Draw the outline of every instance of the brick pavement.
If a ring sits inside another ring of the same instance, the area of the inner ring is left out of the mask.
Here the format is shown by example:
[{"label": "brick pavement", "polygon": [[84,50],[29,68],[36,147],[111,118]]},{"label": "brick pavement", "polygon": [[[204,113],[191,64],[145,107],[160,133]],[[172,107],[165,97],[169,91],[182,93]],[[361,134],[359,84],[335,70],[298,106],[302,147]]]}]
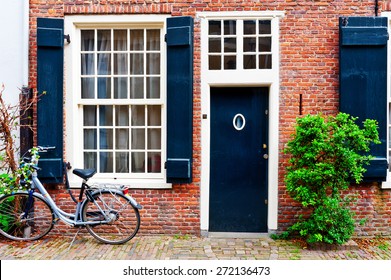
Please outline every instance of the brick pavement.
[{"label": "brick pavement", "polygon": [[212,238],[176,235],[172,236],[164,235],[139,235],[123,245],[109,245],[100,243],[88,235],[78,235],[72,245],[72,236],[48,236],[40,240],[28,243],[9,241],[0,236],[0,260],[131,260],[209,260],[305,260],[338,260],[342,259],[351,260],[363,260],[376,259],[391,260],[391,238],[350,241],[347,245],[324,248],[305,248],[301,245],[290,241],[274,240],[266,236],[258,238]]}]

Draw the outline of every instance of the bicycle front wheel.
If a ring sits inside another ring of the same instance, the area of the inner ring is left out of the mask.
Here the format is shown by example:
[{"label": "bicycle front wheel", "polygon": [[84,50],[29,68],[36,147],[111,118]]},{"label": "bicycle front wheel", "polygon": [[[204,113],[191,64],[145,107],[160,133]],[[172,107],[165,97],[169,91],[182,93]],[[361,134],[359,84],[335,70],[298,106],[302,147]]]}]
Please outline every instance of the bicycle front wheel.
[{"label": "bicycle front wheel", "polygon": [[97,223],[95,224],[87,224],[86,227],[90,234],[97,239],[102,242],[110,244],[122,244],[128,241],[134,237],[138,231],[140,226],[140,217],[138,209],[132,206],[129,200],[123,195],[119,193],[108,191],[101,191],[93,196],[94,198],[93,202],[87,199],[82,208],[82,213],[83,221]]},{"label": "bicycle front wheel", "polygon": [[6,195],[0,198],[0,234],[10,239],[20,241],[29,241],[36,240],[44,236],[52,229],[54,217],[52,210],[46,201],[34,194],[30,198],[28,193],[16,193],[14,194]]}]

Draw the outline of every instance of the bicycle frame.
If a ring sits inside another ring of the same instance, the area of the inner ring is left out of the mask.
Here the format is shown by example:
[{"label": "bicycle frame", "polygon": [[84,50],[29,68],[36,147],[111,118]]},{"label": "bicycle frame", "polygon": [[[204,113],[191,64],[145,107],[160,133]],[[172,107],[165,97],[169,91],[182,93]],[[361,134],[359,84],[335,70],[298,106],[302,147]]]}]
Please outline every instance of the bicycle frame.
[{"label": "bicycle frame", "polygon": [[[32,175],[32,189],[37,188],[40,193],[34,193],[39,196],[43,199],[48,202],[55,215],[55,219],[54,222],[57,222],[59,218],[65,223],[72,226],[80,226],[100,224],[106,223],[101,221],[92,221],[86,222],[82,221],[81,214],[81,210],[83,205],[86,201],[86,199],[78,202],[77,201],[75,214],[68,213],[59,208],[49,194],[38,178],[37,173],[35,170]],[[93,198],[94,192],[91,195],[93,203],[100,209],[102,214],[105,218],[108,223],[110,220],[108,217],[95,201]],[[120,193],[120,191],[112,191],[116,193]],[[83,184],[86,185],[84,181]],[[133,204],[131,200],[129,201]]]}]

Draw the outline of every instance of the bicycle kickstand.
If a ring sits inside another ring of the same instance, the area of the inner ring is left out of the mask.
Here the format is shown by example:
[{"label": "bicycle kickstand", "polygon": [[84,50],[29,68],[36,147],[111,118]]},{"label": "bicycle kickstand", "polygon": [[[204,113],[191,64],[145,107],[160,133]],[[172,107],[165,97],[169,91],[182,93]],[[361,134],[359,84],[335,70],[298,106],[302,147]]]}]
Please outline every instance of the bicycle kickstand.
[{"label": "bicycle kickstand", "polygon": [[79,227],[76,233],[71,242],[70,246],[68,247],[68,251],[69,251],[75,240],[81,228]]}]

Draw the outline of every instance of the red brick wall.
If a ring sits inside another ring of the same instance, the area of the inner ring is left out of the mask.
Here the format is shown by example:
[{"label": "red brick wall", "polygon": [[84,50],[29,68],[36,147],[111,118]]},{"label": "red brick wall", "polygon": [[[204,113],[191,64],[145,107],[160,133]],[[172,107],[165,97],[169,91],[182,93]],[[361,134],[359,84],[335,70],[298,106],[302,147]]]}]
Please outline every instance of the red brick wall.
[{"label": "red brick wall", "polygon": [[[274,10],[285,11],[285,17],[281,19],[280,32],[280,147],[281,151],[292,133],[295,119],[299,114],[299,99],[302,94],[303,114],[322,112],[326,114],[337,114],[338,108],[338,16],[373,16],[375,1],[337,0],[333,1],[311,0],[257,0],[253,1],[241,0],[112,0],[30,0],[30,86],[36,88],[36,17],[61,17],[72,14],[117,14],[158,13],[195,16],[196,12],[207,11]],[[146,207],[142,212],[142,233],[166,233],[175,234],[179,233],[200,234],[200,212],[199,208],[200,188],[200,168],[201,164],[200,149],[201,128],[200,119],[200,30],[199,21],[195,19],[194,88],[194,152],[193,183],[188,185],[175,185],[171,190],[134,190],[134,196]],[[390,233],[391,218],[391,191],[381,190],[377,184],[360,187],[354,187],[350,190],[360,195],[357,208],[357,219],[368,218],[366,224],[357,231],[358,235]],[[281,153],[279,167],[279,229],[286,229],[298,215],[298,208],[287,195],[283,181],[287,157]],[[57,187],[52,190],[60,204],[64,204],[62,187]],[[379,1],[380,8],[389,5],[384,1]]]}]

